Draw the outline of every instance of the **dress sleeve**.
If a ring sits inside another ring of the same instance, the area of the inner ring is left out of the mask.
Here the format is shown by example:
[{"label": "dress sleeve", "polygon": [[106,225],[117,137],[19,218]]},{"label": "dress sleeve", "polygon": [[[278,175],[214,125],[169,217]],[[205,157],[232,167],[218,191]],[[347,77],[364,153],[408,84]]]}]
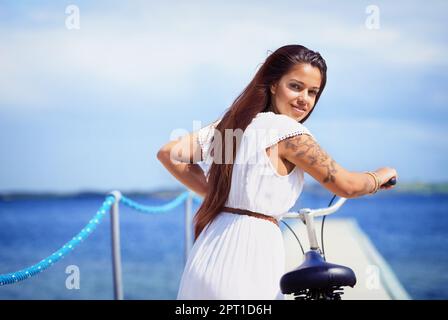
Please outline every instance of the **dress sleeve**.
[{"label": "dress sleeve", "polygon": [[219,119],[214,122],[198,130],[197,137],[197,141],[200,146],[202,150],[203,158],[203,162],[204,162],[209,165],[211,165],[212,158],[209,153],[210,152],[211,142],[214,135],[214,130],[219,123],[221,119]]},{"label": "dress sleeve", "polygon": [[293,136],[305,134],[310,135],[314,140],[314,137],[308,129],[304,125],[288,116],[284,115],[276,115],[274,119],[271,120],[268,126],[267,136],[264,142],[264,148],[270,147],[285,139]]}]

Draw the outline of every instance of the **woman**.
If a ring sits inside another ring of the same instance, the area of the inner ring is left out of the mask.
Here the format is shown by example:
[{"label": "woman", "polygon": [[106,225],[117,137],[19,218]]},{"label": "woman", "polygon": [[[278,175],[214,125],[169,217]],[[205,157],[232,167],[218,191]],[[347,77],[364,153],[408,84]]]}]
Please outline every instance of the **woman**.
[{"label": "woman", "polygon": [[[169,142],[158,152],[158,159],[180,182],[205,198],[194,218],[195,242],[189,256],[182,276],[177,299],[283,299],[279,284],[281,276],[285,273],[285,257],[282,235],[277,222],[296,202],[303,188],[305,171],[331,192],[341,197],[353,198],[390,188],[381,185],[397,175],[395,170],[387,167],[365,173],[348,171],[335,162],[319,145],[310,132],[303,124],[311,114],[326,84],[326,63],[320,54],[300,45],[287,45],[278,49],[269,56],[257,72],[254,78],[233,103],[221,119],[176,141]],[[238,146],[232,137],[231,143],[224,138],[227,130],[241,133]],[[204,171],[197,163],[201,161],[209,165]]]}]

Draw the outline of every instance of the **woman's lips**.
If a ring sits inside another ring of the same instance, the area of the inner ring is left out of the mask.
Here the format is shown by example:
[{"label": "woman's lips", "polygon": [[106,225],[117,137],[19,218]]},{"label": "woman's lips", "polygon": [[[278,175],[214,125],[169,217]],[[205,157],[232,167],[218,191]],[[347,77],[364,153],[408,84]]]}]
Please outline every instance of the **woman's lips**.
[{"label": "woman's lips", "polygon": [[302,108],[298,107],[292,106],[293,110],[297,112],[298,113],[302,114],[305,113],[305,107]]}]

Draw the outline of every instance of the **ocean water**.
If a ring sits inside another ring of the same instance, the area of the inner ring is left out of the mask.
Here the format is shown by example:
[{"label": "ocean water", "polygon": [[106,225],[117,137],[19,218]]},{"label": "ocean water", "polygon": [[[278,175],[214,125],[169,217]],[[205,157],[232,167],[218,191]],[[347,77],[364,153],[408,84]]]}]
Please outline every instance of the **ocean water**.
[{"label": "ocean water", "polygon": [[[389,264],[405,288],[413,299],[448,299],[448,199],[448,195],[381,192],[375,195],[348,200],[338,212],[326,219],[354,218]],[[166,213],[144,214],[120,205],[121,246],[124,295],[125,299],[175,299],[184,263],[184,205]],[[62,198],[48,198],[0,200],[0,274],[16,271],[35,264],[61,247],[84,227],[102,204],[104,195],[85,195]],[[0,299],[113,299],[110,227],[110,221],[107,216],[94,232],[72,252],[59,262],[35,277],[10,285],[0,286]],[[323,192],[304,192],[293,209],[326,207],[333,195]],[[80,273],[80,289],[67,289],[66,284],[67,277],[66,268],[72,265],[78,266]],[[125,195],[145,205],[162,205],[169,200],[146,196]],[[195,203],[193,210],[199,208]]]}]

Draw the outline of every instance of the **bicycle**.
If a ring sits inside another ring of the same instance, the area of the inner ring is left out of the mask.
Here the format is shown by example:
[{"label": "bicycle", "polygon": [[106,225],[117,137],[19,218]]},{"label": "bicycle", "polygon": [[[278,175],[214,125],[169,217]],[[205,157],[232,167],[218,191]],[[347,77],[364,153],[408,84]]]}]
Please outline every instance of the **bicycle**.
[{"label": "bicycle", "polygon": [[[302,222],[306,225],[310,249],[305,253],[298,238],[289,226],[285,223],[287,227],[291,230],[298,241],[304,255],[304,261],[295,269],[283,275],[280,281],[280,287],[283,294],[293,294],[295,300],[340,300],[343,293],[344,287],[349,286],[353,288],[356,284],[356,276],[354,272],[351,268],[341,265],[330,263],[326,261],[323,240],[323,227],[326,216],[335,212],[346,202],[347,198],[340,198],[333,206],[331,205],[336,196],[335,194],[327,208],[313,209],[306,208],[302,209],[297,213],[293,212],[285,214],[284,218],[300,218]],[[317,239],[314,224],[314,217],[323,216],[321,236],[322,250],[320,248]],[[392,178],[383,185],[389,186],[396,184],[396,179]]]}]

